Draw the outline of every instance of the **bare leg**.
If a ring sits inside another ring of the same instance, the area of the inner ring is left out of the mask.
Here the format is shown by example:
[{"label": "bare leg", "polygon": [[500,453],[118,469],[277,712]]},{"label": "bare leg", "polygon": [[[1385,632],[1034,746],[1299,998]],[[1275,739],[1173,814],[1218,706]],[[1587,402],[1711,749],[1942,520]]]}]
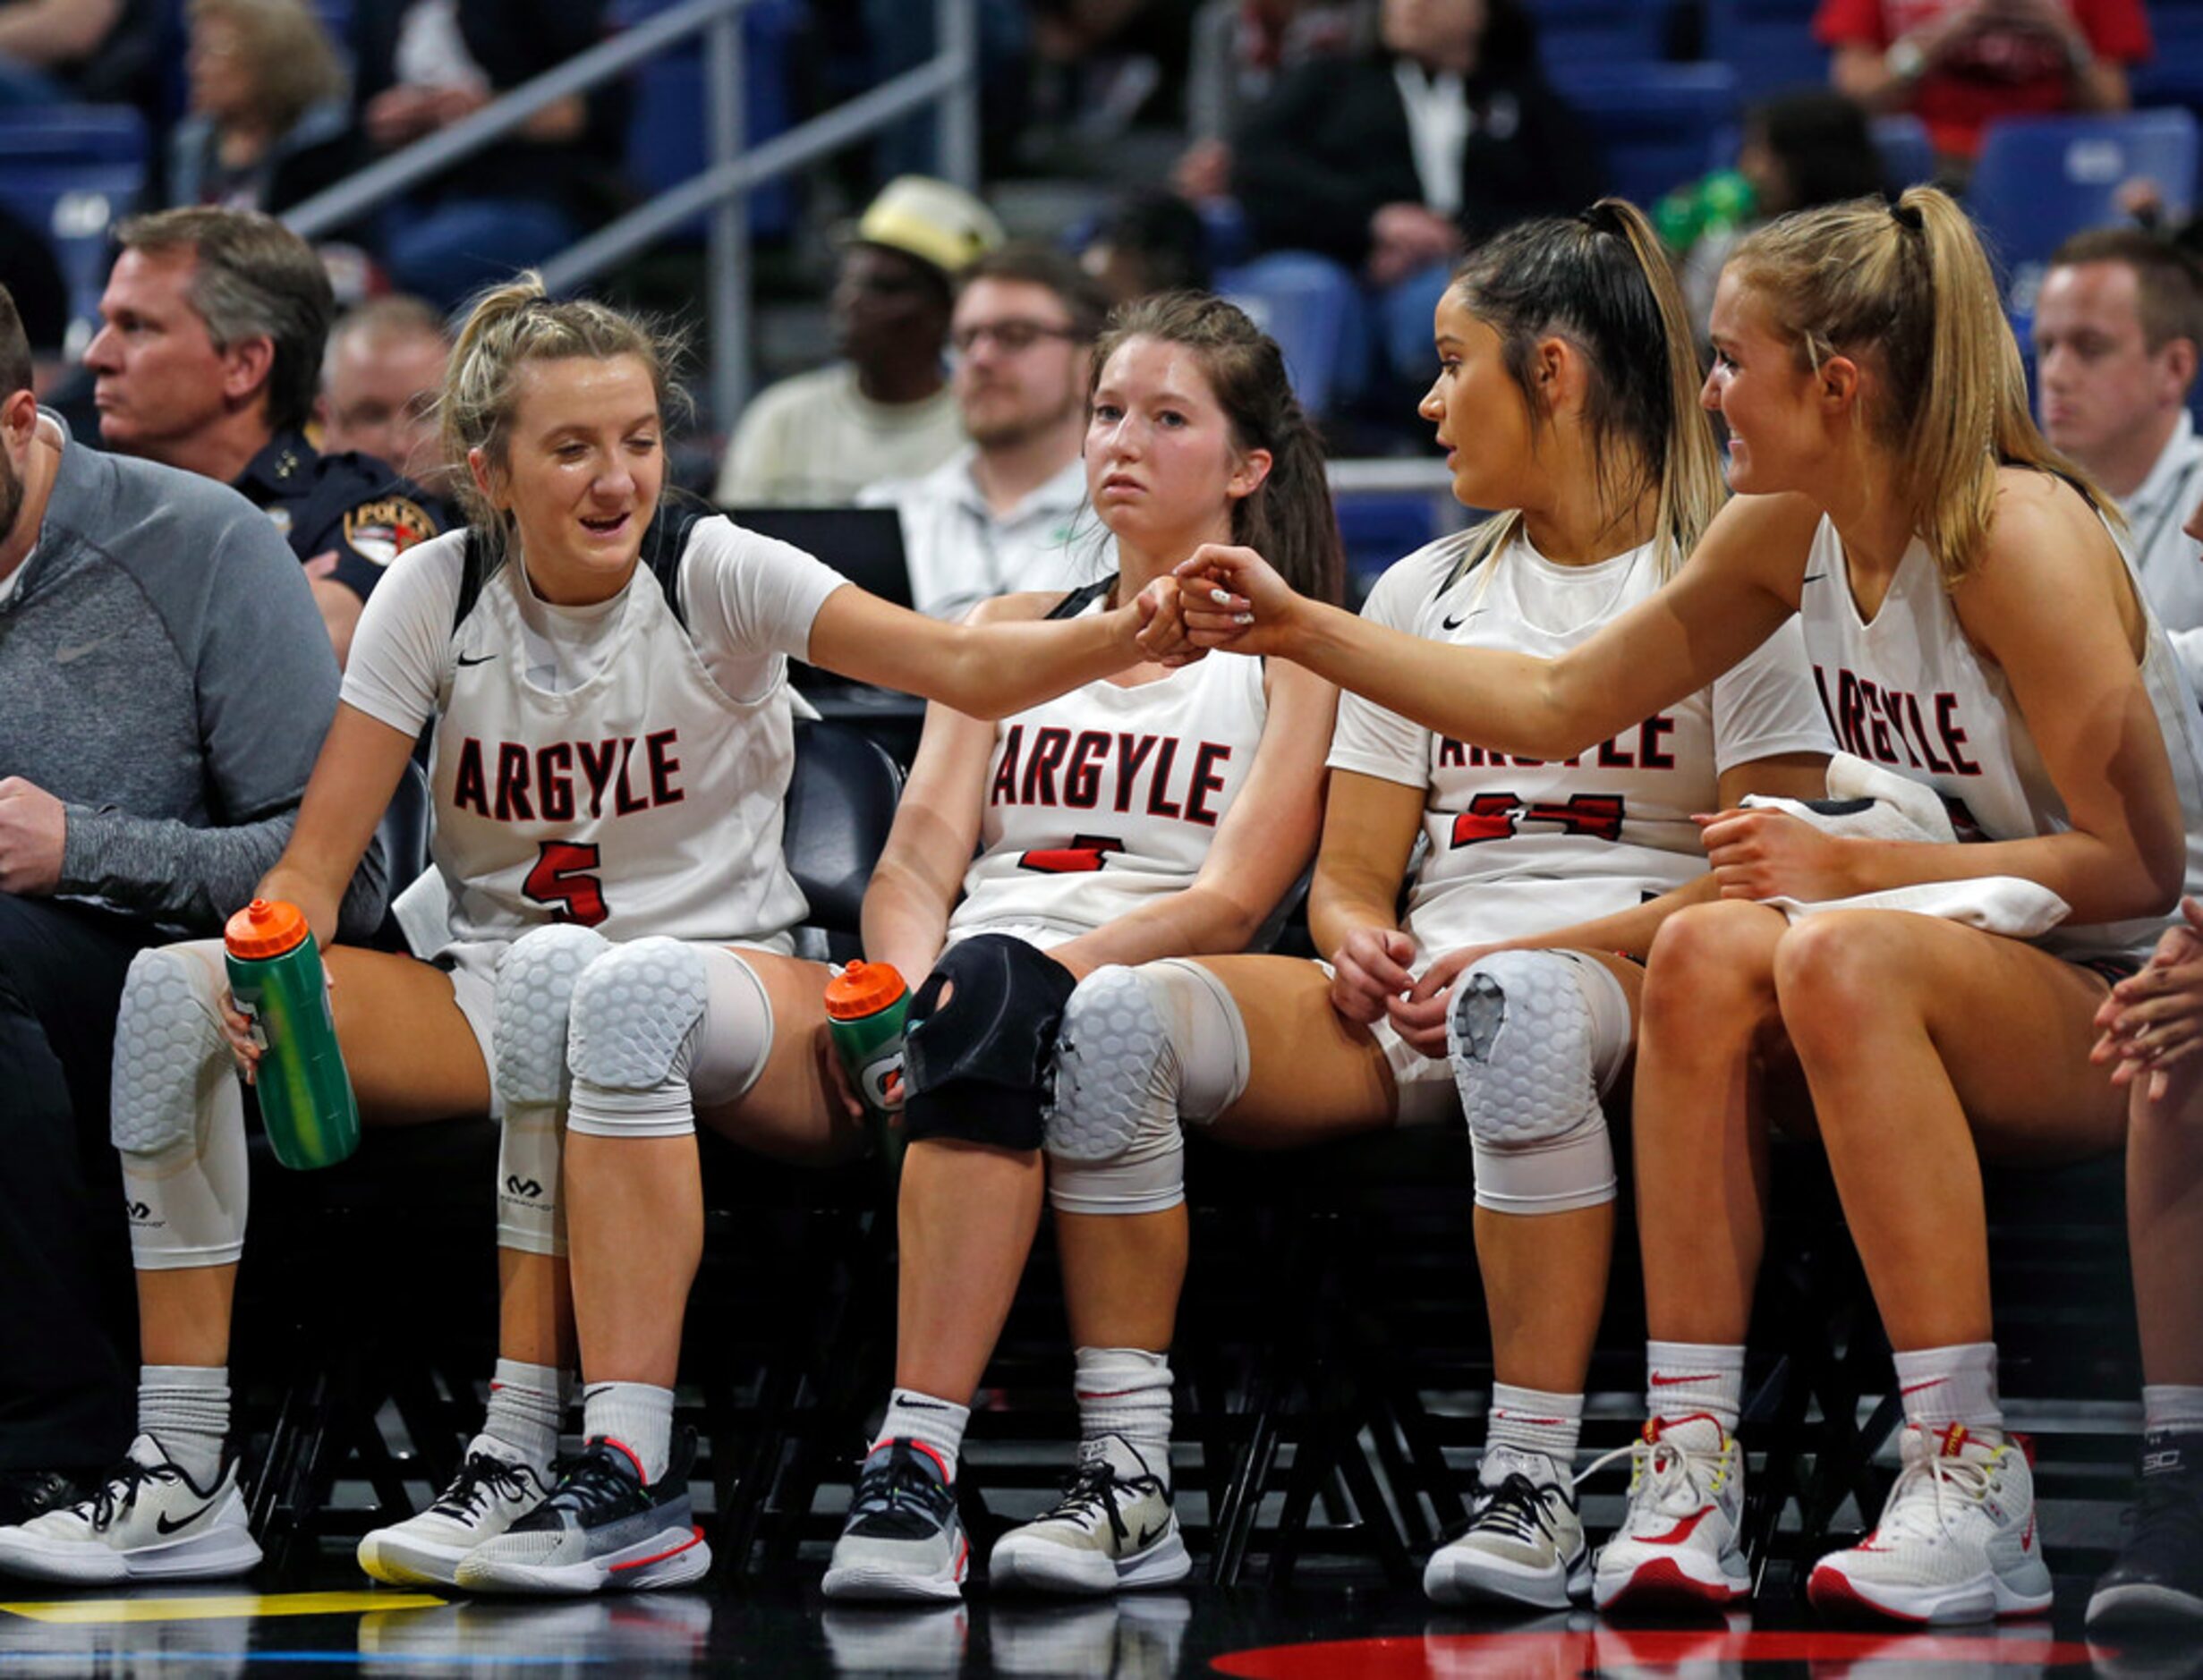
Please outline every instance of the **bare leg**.
[{"label": "bare leg", "polygon": [[2145,1382],[2155,1385],[2203,1386],[2203,1317],[2197,1309],[2203,1297],[2203,1088],[2191,1079],[2175,1077],[2173,1090],[2159,1104],[2148,1102],[2146,1076],[2130,1086],[2130,1125],[2126,1175],[2129,1228]]},{"label": "bare leg", "polygon": [[500,1246],[498,1252],[500,1288],[499,1353],[504,1358],[560,1370],[570,1369],[575,1359],[575,1344],[570,1281],[565,1258]]},{"label": "bare leg", "polygon": [[1189,1223],[1185,1205],[1159,1212],[1127,1216],[1058,1214],[1056,1222],[1070,1334],[1075,1346],[1134,1348],[1160,1353],[1170,1349],[1188,1260]]},{"label": "bare leg", "polygon": [[1990,1341],[1993,1337],[1980,1156],[2047,1163],[2075,1159],[2121,1147],[2126,1124],[2126,1099],[2088,1059],[2095,1013],[2107,990],[2102,978],[2029,946],[1931,918],[1898,912],[1851,912],[1812,917],[1787,931],[1779,946],[1774,972],[1784,1022],[1808,1082],[1836,1184],[1893,1346],[1902,1351]]},{"label": "bare leg", "polygon": [[911,1143],[905,1156],[897,1209],[899,1256],[897,1386],[968,1405],[1006,1321],[1037,1229],[1044,1187],[1044,1172],[1038,1151],[1013,1150],[955,1140],[929,1138]]},{"label": "bare leg", "polygon": [[1665,921],[1655,937],[1642,991],[1632,1125],[1637,1211],[1652,1340],[1733,1345],[1744,1342],[1765,1235],[1768,1145],[1761,1096],[1765,1059],[1781,1030],[1773,982],[1774,953],[1786,924],[1779,912],[1732,900],[1687,908]]}]

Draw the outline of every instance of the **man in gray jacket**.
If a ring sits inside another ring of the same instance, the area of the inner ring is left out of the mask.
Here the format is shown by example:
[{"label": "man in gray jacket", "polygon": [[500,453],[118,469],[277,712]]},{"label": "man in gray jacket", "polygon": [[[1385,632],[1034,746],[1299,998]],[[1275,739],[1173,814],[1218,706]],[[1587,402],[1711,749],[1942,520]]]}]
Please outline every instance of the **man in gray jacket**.
[{"label": "man in gray jacket", "polygon": [[[31,394],[30,352],[12,299],[0,289],[0,1276],[8,1281],[8,1312],[0,1315],[0,1523],[18,1523],[63,1498],[65,1476],[109,1461],[131,1435],[132,1372],[123,1362],[130,1253],[107,1124],[107,1074],[121,988],[132,956],[147,944],[215,932],[279,855],[336,700],[339,674],[302,570],[267,517],[234,491],[201,477],[80,445]],[[372,932],[385,896],[379,853],[371,850],[344,904],[347,936]]]}]

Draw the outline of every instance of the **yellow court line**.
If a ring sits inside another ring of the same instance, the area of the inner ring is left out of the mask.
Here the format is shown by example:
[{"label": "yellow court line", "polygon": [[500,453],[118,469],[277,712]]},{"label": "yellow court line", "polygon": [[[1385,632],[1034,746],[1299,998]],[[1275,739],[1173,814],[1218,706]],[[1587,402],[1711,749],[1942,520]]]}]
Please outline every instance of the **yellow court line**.
[{"label": "yellow court line", "polygon": [[90,1625],[340,1614],[436,1607],[447,1601],[431,1594],[375,1591],[332,1591],[282,1594],[144,1598],[88,1599],[44,1602],[0,1603],[0,1611],[54,1625]]}]

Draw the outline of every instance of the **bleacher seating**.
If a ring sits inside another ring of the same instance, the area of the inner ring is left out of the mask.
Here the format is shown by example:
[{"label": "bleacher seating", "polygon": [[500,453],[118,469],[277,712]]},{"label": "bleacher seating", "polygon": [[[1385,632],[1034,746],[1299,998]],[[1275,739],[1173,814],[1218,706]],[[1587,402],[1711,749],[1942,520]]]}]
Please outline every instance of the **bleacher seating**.
[{"label": "bleacher seating", "polygon": [[2137,106],[2179,105],[2203,112],[2203,0],[2153,0],[2148,10],[2155,49],[2150,59],[2131,72],[2131,86]]},{"label": "bleacher seating", "polygon": [[1818,0],[1705,0],[1705,51],[1707,58],[1726,65],[1735,73],[1741,96],[1749,100],[1804,85],[1819,86],[1827,83],[1829,54],[1814,40],[1810,28]]},{"label": "bleacher seating", "polygon": [[1936,161],[1933,145],[1924,123],[1918,117],[1902,113],[1876,116],[1872,123],[1873,141],[1881,157],[1887,182],[1893,191],[1917,184],[1931,183],[1936,176]]},{"label": "bleacher seating", "polygon": [[1669,8],[1664,0],[1530,0],[1527,7],[1536,26],[1538,52],[1550,74],[1584,62],[1631,63],[1657,61],[1662,55]]},{"label": "bleacher seating", "polygon": [[1724,64],[1604,64],[1588,61],[1554,72],[1553,86],[1589,123],[1603,151],[1609,191],[1648,206],[1674,186],[1697,179],[1715,163],[1714,137],[1737,119],[1738,80]]},{"label": "bleacher seating", "polygon": [[107,271],[110,228],[138,208],[148,183],[150,144],[144,118],[132,107],[80,105],[0,115],[0,201],[47,237],[68,287],[72,318],[72,354],[89,335]]}]

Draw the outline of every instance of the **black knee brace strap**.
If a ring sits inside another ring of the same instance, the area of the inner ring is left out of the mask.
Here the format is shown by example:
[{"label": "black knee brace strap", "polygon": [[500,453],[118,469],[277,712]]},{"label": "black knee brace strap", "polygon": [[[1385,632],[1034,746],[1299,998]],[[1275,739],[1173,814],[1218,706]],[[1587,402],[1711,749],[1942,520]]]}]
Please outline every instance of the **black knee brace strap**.
[{"label": "black knee brace strap", "polygon": [[1076,983],[1070,972],[1022,938],[987,933],[950,946],[913,998],[906,1024],[905,1129],[907,1138],[957,1138],[1005,1148],[1038,1150],[1043,1143],[1042,1104],[1063,1013]]}]

